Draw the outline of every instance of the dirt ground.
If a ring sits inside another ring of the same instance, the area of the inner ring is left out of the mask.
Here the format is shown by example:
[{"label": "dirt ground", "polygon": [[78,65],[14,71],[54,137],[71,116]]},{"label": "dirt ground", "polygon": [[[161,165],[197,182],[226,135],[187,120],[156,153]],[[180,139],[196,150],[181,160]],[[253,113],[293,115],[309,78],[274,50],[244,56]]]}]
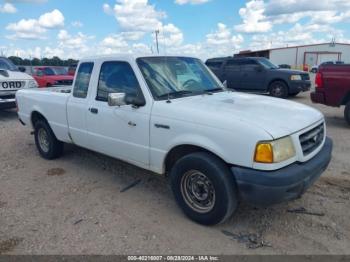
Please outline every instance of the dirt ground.
[{"label": "dirt ground", "polygon": [[[212,227],[206,227],[193,223],[183,215],[174,200],[166,180],[130,165],[90,151],[73,146],[67,146],[63,157],[54,161],[47,161],[39,157],[30,130],[21,126],[14,111],[0,111],[0,254],[350,254],[350,130],[343,118],[343,109],[331,108],[319,105],[313,105],[325,114],[328,126],[328,135],[334,140],[334,149],[333,158],[329,168],[317,182],[301,199],[264,209],[241,205],[234,217],[224,224]],[[305,93],[292,100],[310,105],[309,93]],[[287,210],[304,208],[314,214],[301,214],[288,212]],[[121,190],[136,181],[137,185],[125,191]]]}]

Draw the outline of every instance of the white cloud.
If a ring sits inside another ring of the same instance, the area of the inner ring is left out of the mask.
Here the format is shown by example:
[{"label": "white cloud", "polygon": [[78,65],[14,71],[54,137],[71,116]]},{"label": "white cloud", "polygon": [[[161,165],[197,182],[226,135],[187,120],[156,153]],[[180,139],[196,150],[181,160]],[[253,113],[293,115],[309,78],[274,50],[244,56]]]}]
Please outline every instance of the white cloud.
[{"label": "white cloud", "polygon": [[193,5],[206,3],[207,2],[211,0],[175,0],[175,3],[181,5],[187,4],[191,4]]},{"label": "white cloud", "polygon": [[118,51],[124,49],[128,48],[129,45],[128,44],[125,40],[123,36],[119,34],[112,34],[103,39],[101,43],[100,42],[101,46],[106,48],[118,50]]},{"label": "white cloud", "polygon": [[250,0],[245,7],[240,9],[239,13],[243,20],[243,23],[235,27],[236,31],[247,33],[265,33],[271,30],[274,24],[283,24],[288,23],[292,24],[297,22],[304,18],[309,18],[309,22],[310,24],[314,23],[327,24],[343,22],[350,20],[350,2],[347,0],[335,0],[331,1],[327,0],[318,0],[316,5],[314,1],[304,0],[284,0],[286,1],[274,0],[267,1],[259,0]]},{"label": "white cloud", "polygon": [[331,0],[333,1],[325,0],[318,0],[316,4],[314,1],[304,0],[288,0],[284,1],[276,0],[270,0],[266,5],[266,15],[269,16],[284,14],[290,14],[302,12],[313,11],[325,11],[336,10],[340,11],[343,10],[347,10],[350,6],[350,2],[347,0]]},{"label": "white cloud", "polygon": [[239,15],[241,16],[243,20],[243,24],[242,24],[235,26],[235,30],[239,32],[246,33],[256,33],[267,32],[271,30],[272,26],[271,22],[267,21],[265,21],[265,17],[266,18],[264,14],[265,10],[265,5],[264,1],[260,0],[253,0],[249,2],[247,2],[245,7],[240,9],[239,11]]},{"label": "white cloud", "polygon": [[13,31],[16,33],[14,35],[8,36],[9,38],[14,39],[18,38],[21,39],[44,39],[43,35],[46,31],[46,29],[40,26],[37,20],[33,19],[23,19],[16,23],[11,23],[5,28],[8,30]]},{"label": "white cloud", "polygon": [[4,5],[0,5],[0,13],[16,13],[17,11],[17,10],[13,4],[9,3],[5,3]]},{"label": "white cloud", "polygon": [[48,28],[55,28],[64,26],[64,21],[65,19],[63,15],[59,10],[56,9],[51,12],[47,13],[46,13],[40,16],[38,22],[41,27]]},{"label": "white cloud", "polygon": [[174,25],[172,24],[169,24],[162,26],[160,30],[159,31],[159,43],[168,47],[169,46],[178,46],[182,44],[184,38],[183,35],[182,31]]},{"label": "white cloud", "polygon": [[117,0],[117,2],[114,6],[114,8],[110,7],[108,4],[104,4],[103,7],[104,12],[108,14],[114,14],[115,17],[121,28],[125,31],[130,31],[149,32],[158,29],[162,26],[161,19],[166,17],[165,12],[157,11],[153,5],[148,4],[148,0]]},{"label": "white cloud", "polygon": [[[281,31],[275,32],[268,34],[261,34],[253,36],[249,45],[249,49],[258,50],[272,48],[308,44],[312,44],[330,41],[332,37],[344,37],[341,31],[335,29],[328,25],[324,25],[312,24],[306,25],[297,23],[290,29],[286,31]],[[318,37],[314,34],[320,34],[318,33],[322,33],[322,38]]]},{"label": "white cloud", "polygon": [[88,41],[93,39],[95,37],[93,36],[89,36],[84,34],[80,32],[75,35],[71,35],[65,30],[60,30],[60,31],[57,37],[59,41],[59,47],[65,49],[76,49],[85,50],[89,47],[87,47],[87,43]]},{"label": "white cloud", "polygon": [[56,9],[51,12],[40,15],[39,19],[22,19],[16,23],[11,23],[7,25],[6,29],[15,33],[12,35],[8,36],[8,38],[13,39],[44,39],[45,37],[44,35],[47,29],[53,29],[64,26],[64,15],[58,10]]},{"label": "white cloud", "polygon": [[232,30],[227,27],[228,26],[222,23],[218,23],[216,31],[212,33],[206,35],[206,44],[205,48],[208,49],[211,54],[214,53],[217,55],[232,55],[235,51],[239,49],[244,42],[244,38],[241,34],[235,35],[232,34]]},{"label": "white cloud", "polygon": [[70,22],[72,23],[70,24],[74,27],[79,28],[83,27],[83,23],[82,22],[77,20],[77,21]]}]

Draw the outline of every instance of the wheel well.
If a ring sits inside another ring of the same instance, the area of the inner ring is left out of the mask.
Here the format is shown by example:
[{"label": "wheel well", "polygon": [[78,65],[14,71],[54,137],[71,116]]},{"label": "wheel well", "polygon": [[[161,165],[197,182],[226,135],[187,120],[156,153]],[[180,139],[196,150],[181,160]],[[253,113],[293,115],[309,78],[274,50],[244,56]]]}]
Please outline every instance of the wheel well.
[{"label": "wheel well", "polygon": [[289,90],[289,85],[288,84],[285,80],[281,79],[274,79],[270,81],[268,85],[268,91],[270,91],[270,89],[271,85],[275,82],[283,82],[287,87]]},{"label": "wheel well", "polygon": [[350,93],[349,91],[343,99],[342,98],[342,103],[340,104],[345,105],[350,101]]},{"label": "wheel well", "polygon": [[169,151],[167,155],[164,164],[165,162],[165,173],[167,174],[171,169],[176,162],[181,158],[189,154],[197,152],[206,152],[215,156],[225,162],[225,161],[215,154],[214,154],[210,151],[204,148],[198,146],[190,145],[181,145],[175,147]]},{"label": "wheel well", "polygon": [[47,122],[46,118],[40,113],[36,111],[34,111],[31,116],[32,127],[33,126],[34,128],[35,123],[39,120],[43,120]]}]

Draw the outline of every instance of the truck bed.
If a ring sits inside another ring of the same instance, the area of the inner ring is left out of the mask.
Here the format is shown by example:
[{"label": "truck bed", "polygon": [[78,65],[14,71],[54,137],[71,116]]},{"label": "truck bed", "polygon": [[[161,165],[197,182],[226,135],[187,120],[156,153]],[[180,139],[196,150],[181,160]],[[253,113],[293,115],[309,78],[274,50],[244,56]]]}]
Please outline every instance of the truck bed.
[{"label": "truck bed", "polygon": [[24,124],[28,125],[32,125],[31,119],[33,111],[46,116],[57,138],[62,141],[69,142],[71,141],[68,135],[68,126],[67,115],[66,110],[67,102],[69,98],[72,87],[70,86],[65,86],[63,87],[56,87],[41,89],[25,89],[21,90],[16,93],[16,98],[18,103],[21,107],[19,111],[19,117]]}]

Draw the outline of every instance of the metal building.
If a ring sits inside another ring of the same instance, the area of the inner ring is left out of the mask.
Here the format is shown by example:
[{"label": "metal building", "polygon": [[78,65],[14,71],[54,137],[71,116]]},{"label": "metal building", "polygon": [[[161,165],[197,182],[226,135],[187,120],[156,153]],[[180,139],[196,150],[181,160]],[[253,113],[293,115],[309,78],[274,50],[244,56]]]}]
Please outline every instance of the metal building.
[{"label": "metal building", "polygon": [[310,67],[329,61],[342,61],[346,63],[350,63],[350,44],[342,43],[322,43],[318,44],[306,45],[299,46],[276,48],[257,51],[242,51],[234,56],[252,56],[265,57],[271,60],[274,64],[278,65],[285,64],[289,65],[294,68],[303,68],[304,64]]}]

